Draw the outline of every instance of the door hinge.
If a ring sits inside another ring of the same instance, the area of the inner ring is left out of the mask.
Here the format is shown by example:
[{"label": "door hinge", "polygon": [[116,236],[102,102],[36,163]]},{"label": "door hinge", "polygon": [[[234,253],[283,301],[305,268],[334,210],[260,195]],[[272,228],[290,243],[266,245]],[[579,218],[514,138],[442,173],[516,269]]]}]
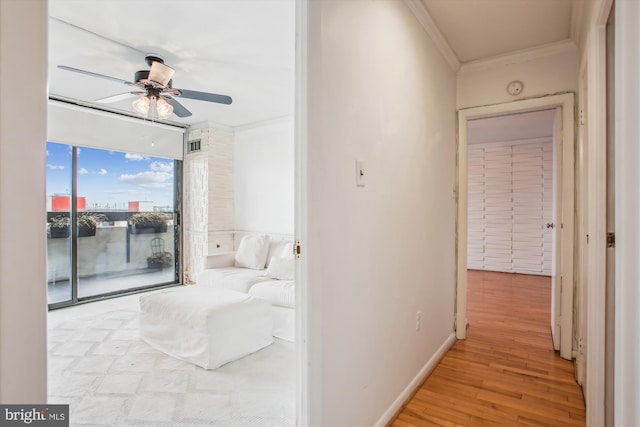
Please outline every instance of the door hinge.
[{"label": "door hinge", "polygon": [[301,244],[299,240],[296,240],[295,243],[293,251],[293,253],[296,259],[300,259],[301,253]]},{"label": "door hinge", "polygon": [[585,123],[585,117],[584,110],[581,109],[579,112],[579,123],[580,125],[584,125]]},{"label": "door hinge", "polygon": [[613,232],[608,232],[607,235],[607,248],[615,248],[615,233]]}]

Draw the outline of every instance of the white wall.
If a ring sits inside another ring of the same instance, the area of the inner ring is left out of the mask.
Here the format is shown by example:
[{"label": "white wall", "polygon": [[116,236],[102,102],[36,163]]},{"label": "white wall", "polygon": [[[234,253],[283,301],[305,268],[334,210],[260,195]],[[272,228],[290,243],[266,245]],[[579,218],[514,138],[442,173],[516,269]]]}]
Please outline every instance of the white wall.
[{"label": "white wall", "polygon": [[294,125],[293,118],[285,118],[265,123],[235,129],[233,185],[234,189],[234,226],[235,230],[258,231],[279,234],[293,235],[294,227]]},{"label": "white wall", "polygon": [[[499,61],[489,61],[463,65],[460,70],[457,77],[457,108],[463,108],[509,102],[530,97],[545,95],[568,91],[577,91],[577,82],[578,68],[577,51],[575,47],[566,46],[542,56],[534,51],[528,58],[522,55],[514,56],[511,60],[506,57]],[[508,83],[514,80],[521,80],[524,85],[523,93],[516,97],[509,95],[506,90]]]},{"label": "white wall", "polygon": [[640,72],[640,53],[637,48],[640,38],[640,2],[628,0],[620,0],[615,3],[616,12],[615,107],[616,120],[615,127],[616,198],[615,203],[616,242],[615,339],[615,424],[622,426],[633,426],[640,425],[640,406],[637,401],[640,394],[640,369],[638,363],[640,359],[640,295],[640,265],[638,261],[640,249],[640,226],[638,220],[640,216],[640,171],[638,167],[640,156],[638,117],[640,117],[640,85],[638,79]]},{"label": "white wall", "polygon": [[[315,426],[368,426],[386,423],[397,400],[439,349],[453,338],[455,258],[455,201],[453,192],[456,160],[455,118],[455,76],[404,2],[393,0],[309,1],[308,91],[307,212],[308,235],[302,246],[308,269],[309,362],[310,420]],[[366,162],[366,187],[355,187],[355,159]],[[416,331],[416,311],[422,311],[421,329]]]},{"label": "white wall", "polygon": [[0,260],[0,400],[3,404],[20,403],[46,403],[46,323],[47,301],[46,292],[45,169],[46,112],[47,90],[47,2],[38,0],[24,1],[0,0],[0,149]]}]

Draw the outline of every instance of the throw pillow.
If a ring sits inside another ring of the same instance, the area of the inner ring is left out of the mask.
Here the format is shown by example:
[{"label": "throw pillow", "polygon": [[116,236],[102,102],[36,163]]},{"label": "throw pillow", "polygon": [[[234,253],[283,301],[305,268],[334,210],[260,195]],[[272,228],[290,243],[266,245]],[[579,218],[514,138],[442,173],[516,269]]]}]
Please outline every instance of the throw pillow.
[{"label": "throw pillow", "polygon": [[235,256],[235,266],[253,269],[257,270],[261,270],[265,268],[266,261],[269,248],[270,239],[268,235],[246,235],[241,241]]},{"label": "throw pillow", "polygon": [[271,258],[265,276],[268,277],[280,280],[294,280],[295,270],[295,264],[294,257],[279,257],[275,256]]}]

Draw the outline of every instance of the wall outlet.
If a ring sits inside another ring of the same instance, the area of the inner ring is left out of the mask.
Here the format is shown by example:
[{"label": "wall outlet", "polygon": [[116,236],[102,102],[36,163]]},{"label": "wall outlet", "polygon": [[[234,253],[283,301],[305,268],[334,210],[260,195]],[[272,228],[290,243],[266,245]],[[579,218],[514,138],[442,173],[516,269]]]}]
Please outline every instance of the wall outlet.
[{"label": "wall outlet", "polygon": [[415,327],[416,331],[419,331],[421,328],[422,313],[421,311],[417,311],[416,314],[416,320]]}]

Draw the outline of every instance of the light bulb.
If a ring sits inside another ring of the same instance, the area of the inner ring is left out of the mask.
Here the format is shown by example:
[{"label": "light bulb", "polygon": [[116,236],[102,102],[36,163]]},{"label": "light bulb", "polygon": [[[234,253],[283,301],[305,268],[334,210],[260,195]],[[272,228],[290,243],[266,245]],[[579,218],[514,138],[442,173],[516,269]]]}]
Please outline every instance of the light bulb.
[{"label": "light bulb", "polygon": [[141,96],[132,102],[132,106],[135,111],[139,114],[146,117],[148,113],[150,105],[150,100],[149,96]]},{"label": "light bulb", "polygon": [[159,119],[166,119],[170,117],[173,112],[173,106],[169,104],[166,100],[161,97],[160,97],[156,99],[156,110]]}]

